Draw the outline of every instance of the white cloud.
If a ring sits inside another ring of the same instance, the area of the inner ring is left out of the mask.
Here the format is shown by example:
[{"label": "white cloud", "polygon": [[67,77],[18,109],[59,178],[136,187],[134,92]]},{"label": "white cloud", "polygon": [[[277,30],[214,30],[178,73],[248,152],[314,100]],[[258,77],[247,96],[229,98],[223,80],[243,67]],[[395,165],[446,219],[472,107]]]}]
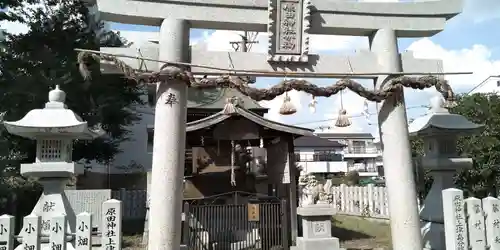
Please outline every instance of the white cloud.
[{"label": "white cloud", "polygon": [[[470,75],[453,75],[445,76],[445,79],[449,80],[452,88],[464,91],[470,90],[471,89],[489,76],[494,75],[500,75],[500,60],[494,60],[490,49],[485,46],[480,44],[476,44],[471,47],[458,50],[447,50],[440,45],[436,44],[426,37],[411,44],[407,50],[412,50],[416,58],[426,58],[443,59],[443,67],[445,72],[474,72]],[[495,90],[488,86],[484,86],[480,91],[485,92],[489,92]]]}]

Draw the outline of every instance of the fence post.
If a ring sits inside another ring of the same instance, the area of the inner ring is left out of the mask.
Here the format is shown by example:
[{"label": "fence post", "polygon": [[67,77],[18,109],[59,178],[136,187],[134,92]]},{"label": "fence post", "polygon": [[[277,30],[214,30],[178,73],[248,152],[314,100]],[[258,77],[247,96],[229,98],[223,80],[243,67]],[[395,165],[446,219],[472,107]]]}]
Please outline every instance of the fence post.
[{"label": "fence post", "polygon": [[75,240],[75,250],[91,250],[92,246],[92,217],[91,213],[83,212],[77,215],[77,216]]},{"label": "fence post", "polygon": [[339,190],[341,195],[340,200],[341,198],[341,211],[345,212],[347,211],[346,206],[347,208],[347,197],[346,186],[345,184],[341,184],[340,186],[340,190]]},{"label": "fence post", "polygon": [[287,200],[286,199],[282,199],[281,202],[281,210],[283,215],[281,220],[282,228],[281,232],[282,234],[282,239],[283,249],[289,249],[290,242],[289,239],[289,231],[290,233],[288,222],[291,218],[288,211],[289,207],[287,204]]},{"label": "fence post", "polygon": [[492,197],[487,197],[482,200],[484,213],[486,218],[485,222],[486,232],[486,237],[487,245],[489,246],[489,250],[500,250],[500,200]]},{"label": "fence post", "polygon": [[463,192],[458,189],[450,188],[442,191],[443,203],[443,212],[445,235],[446,249],[451,250],[468,250],[468,239],[464,205]]},{"label": "fence post", "polygon": [[0,215],[0,249],[2,248],[1,247],[5,247],[5,250],[13,250],[15,221],[15,217],[10,215],[5,214],[1,216]]},{"label": "fence post", "polygon": [[182,244],[184,244],[188,245],[189,243],[190,223],[189,225],[190,219],[189,203],[187,202],[186,201],[183,205],[183,213],[182,230],[183,228],[182,237]]},{"label": "fence post", "polygon": [[32,214],[29,215],[24,217],[23,222],[24,227],[22,233],[21,231],[23,243],[22,241],[23,248],[21,249],[34,250],[40,250],[41,244],[39,243],[41,243],[39,235],[41,231],[41,217]]},{"label": "fence post", "polygon": [[49,240],[49,244],[51,249],[63,250],[67,250],[66,243],[66,237],[67,227],[66,216],[63,214],[59,214],[61,215],[57,215],[53,216],[50,222],[51,230],[50,228]]},{"label": "fence post", "polygon": [[122,249],[122,202],[116,199],[112,199],[107,201],[102,204],[102,214],[103,212],[102,221],[102,238],[101,243],[103,249]]},{"label": "fence post", "polygon": [[373,216],[374,212],[374,196],[373,198],[374,190],[374,185],[372,184],[368,184],[367,187],[367,194],[369,214],[371,216]]},{"label": "fence post", "polygon": [[486,249],[485,227],[484,218],[484,213],[482,207],[481,200],[473,197],[465,199],[467,215],[467,220],[469,236],[470,248],[472,250],[481,250]]}]

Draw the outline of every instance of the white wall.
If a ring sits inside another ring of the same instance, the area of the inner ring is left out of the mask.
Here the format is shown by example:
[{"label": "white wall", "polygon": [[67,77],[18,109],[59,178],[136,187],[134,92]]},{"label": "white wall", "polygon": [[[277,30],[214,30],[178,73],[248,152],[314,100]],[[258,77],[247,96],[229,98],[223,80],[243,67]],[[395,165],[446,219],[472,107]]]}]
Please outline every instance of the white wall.
[{"label": "white wall", "polygon": [[147,127],[154,125],[154,110],[148,105],[136,107],[135,110],[139,113],[141,120],[128,128],[130,131],[129,138],[130,139],[121,143],[120,148],[122,152],[115,155],[115,160],[110,164],[108,173],[108,167],[97,163],[92,163],[92,168],[87,171],[115,174],[119,174],[137,172],[143,172],[151,169],[152,161],[152,154],[148,153],[147,148],[147,142],[148,138],[147,131]]},{"label": "white wall", "polygon": [[342,148],[312,148],[296,147],[295,152],[300,154],[301,161],[296,163],[303,168],[305,172],[310,173],[330,173],[343,172],[347,172],[347,162],[343,161],[313,161],[313,157],[315,150],[320,150],[329,151],[340,154],[343,154]]},{"label": "white wall", "polygon": [[348,172],[347,162],[343,161],[339,161],[341,162],[298,162],[297,164],[307,173],[335,173],[344,172],[344,173]]}]

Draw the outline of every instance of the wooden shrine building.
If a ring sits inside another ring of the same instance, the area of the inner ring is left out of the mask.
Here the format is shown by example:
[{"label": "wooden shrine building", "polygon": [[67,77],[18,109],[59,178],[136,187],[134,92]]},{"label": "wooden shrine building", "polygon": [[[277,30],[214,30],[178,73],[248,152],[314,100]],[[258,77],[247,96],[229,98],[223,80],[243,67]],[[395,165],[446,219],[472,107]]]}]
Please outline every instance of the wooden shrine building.
[{"label": "wooden shrine building", "polygon": [[[194,220],[186,222],[183,240],[189,248],[195,249],[208,247],[197,240],[201,235],[209,236],[211,242],[215,242],[221,247],[232,247],[237,244],[247,247],[255,247],[258,241],[263,250],[278,247],[285,249],[297,236],[297,218],[296,214],[297,200],[296,176],[298,175],[294,160],[294,140],[301,136],[313,136],[313,130],[274,122],[263,117],[267,110],[254,101],[233,89],[218,89],[219,95],[208,93],[202,94],[217,97],[196,109],[190,108],[186,132],[186,152],[184,194],[185,205],[184,212]],[[228,98],[232,100],[228,113]]]},{"label": "wooden shrine building", "polygon": [[271,195],[278,195],[282,197],[288,197],[287,185],[293,182],[295,174],[294,151],[293,140],[300,136],[312,136],[312,130],[283,124],[265,119],[262,115],[245,108],[245,104],[242,98],[235,96],[239,99],[234,114],[225,114],[222,110],[207,117],[187,123],[187,139],[186,144],[188,154],[185,169],[186,180],[185,185],[185,199],[197,199],[233,191]]}]

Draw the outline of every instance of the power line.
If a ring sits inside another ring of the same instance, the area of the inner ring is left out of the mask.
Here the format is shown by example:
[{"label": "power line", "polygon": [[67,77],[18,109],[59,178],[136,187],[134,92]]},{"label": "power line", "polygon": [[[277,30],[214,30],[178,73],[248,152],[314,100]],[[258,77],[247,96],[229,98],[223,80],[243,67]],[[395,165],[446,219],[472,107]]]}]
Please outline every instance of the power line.
[{"label": "power line", "polygon": [[[228,42],[234,47],[232,48],[236,50],[234,51],[240,51],[240,47],[241,48],[241,52],[247,52],[251,49],[251,45],[259,42],[255,40],[256,36],[255,34],[245,31],[243,35],[239,35],[241,36],[241,40],[239,41],[232,41]],[[253,37],[248,37],[251,36]]]},{"label": "power line", "polygon": [[[491,75],[476,85],[464,95],[468,95],[470,94],[475,90],[485,85],[490,79],[495,78],[500,78],[500,75]],[[324,122],[333,121],[337,120],[337,118],[333,118],[331,119],[327,119],[310,121],[306,122],[296,123],[292,125],[300,125],[316,123]],[[428,108],[429,107],[425,105],[421,105],[419,106],[415,106],[407,107],[406,109],[424,108]],[[351,116],[351,118],[355,118],[359,117],[366,116],[365,114],[358,114],[360,115],[355,115]],[[373,115],[376,113],[370,113],[367,115]],[[500,79],[498,82],[499,88],[500,86]]]},{"label": "power line", "polygon": [[491,75],[489,76],[485,79],[475,86],[469,91],[464,95],[468,95],[470,94],[475,90],[481,87],[488,82],[491,78],[495,78],[499,77],[500,79],[500,75]]},{"label": "power line", "polygon": [[[316,123],[324,122],[333,121],[337,120],[337,118],[331,118],[329,119],[317,120],[305,122],[295,123],[291,125],[300,125]],[[406,110],[411,109],[424,108],[428,108],[428,106],[424,105],[418,105],[420,106],[415,106],[407,107]],[[350,118],[354,118],[366,116],[365,114],[360,114],[356,115],[350,116]],[[368,113],[368,115],[374,115],[377,113]]]}]

